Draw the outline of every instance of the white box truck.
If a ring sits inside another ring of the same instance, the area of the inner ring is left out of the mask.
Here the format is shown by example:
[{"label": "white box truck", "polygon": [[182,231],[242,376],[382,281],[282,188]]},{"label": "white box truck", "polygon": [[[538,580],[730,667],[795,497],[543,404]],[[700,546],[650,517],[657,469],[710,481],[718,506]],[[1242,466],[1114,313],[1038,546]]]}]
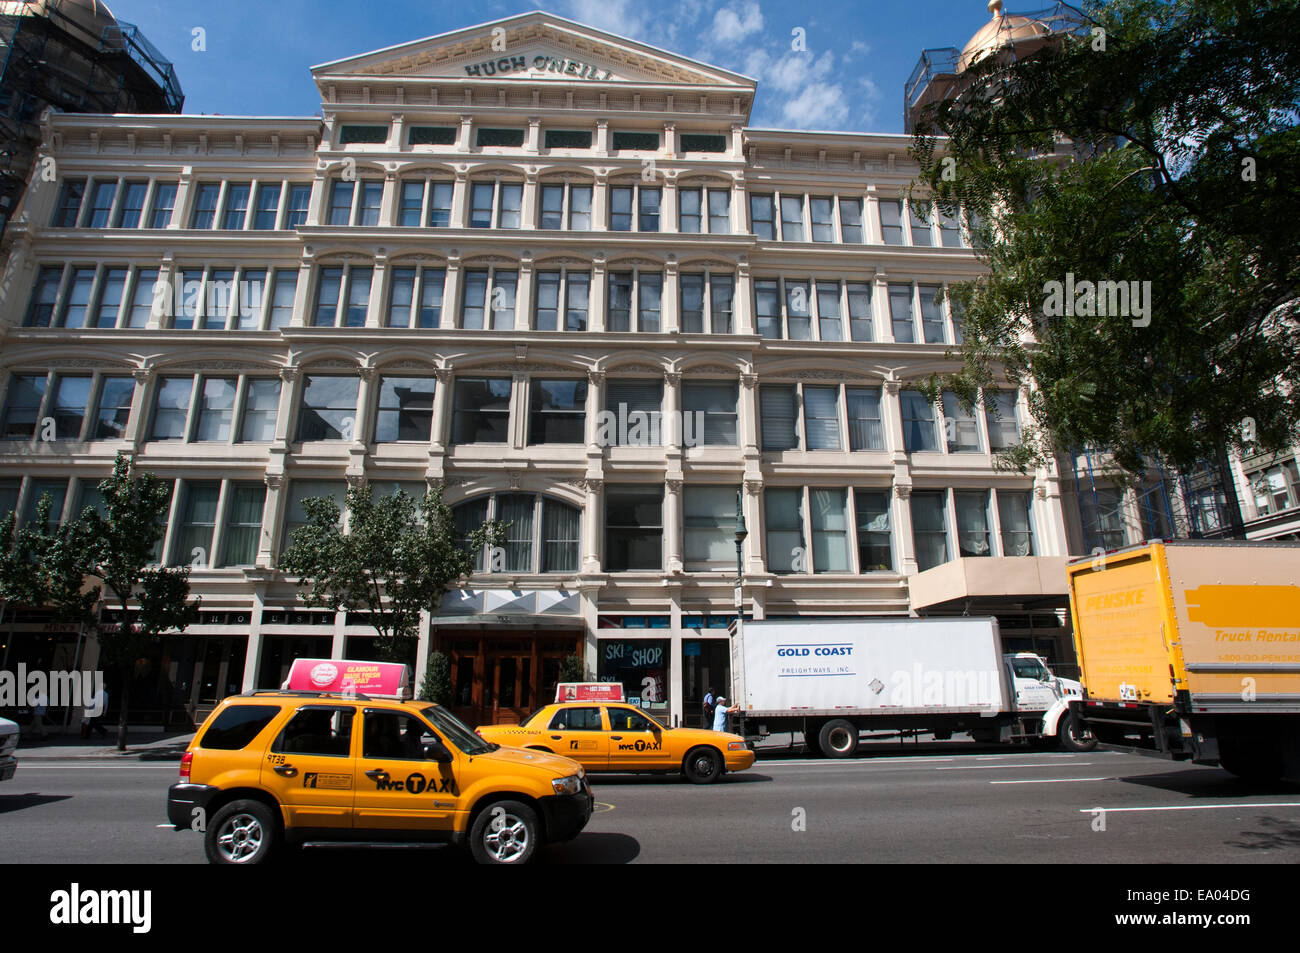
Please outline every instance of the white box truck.
[{"label": "white box truck", "polygon": [[1067,701],[1081,693],[1078,683],[1054,677],[1041,658],[1028,653],[1004,654],[995,618],[962,617],[938,619],[815,619],[747,622],[735,632],[732,644],[733,692],[741,707],[741,733],[754,740],[776,733],[801,732],[809,752],[837,758],[854,754],[863,731],[909,731],[933,733],[940,741],[964,730],[980,741],[1026,741],[1054,738],[1069,750],[1089,750],[1096,741],[1072,728]]}]

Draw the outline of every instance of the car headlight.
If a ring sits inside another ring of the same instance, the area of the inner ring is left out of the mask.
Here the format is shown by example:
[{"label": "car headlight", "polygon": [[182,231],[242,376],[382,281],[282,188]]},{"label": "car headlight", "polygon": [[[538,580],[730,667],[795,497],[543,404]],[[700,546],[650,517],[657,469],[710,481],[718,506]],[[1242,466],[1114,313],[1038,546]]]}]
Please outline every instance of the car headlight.
[{"label": "car headlight", "polygon": [[582,778],[578,775],[572,775],[567,777],[558,779],[553,779],[552,783],[555,793],[561,795],[573,795],[579,793],[582,788]]},{"label": "car headlight", "polygon": [[728,750],[739,751],[747,750],[748,746],[744,741],[728,742]]}]

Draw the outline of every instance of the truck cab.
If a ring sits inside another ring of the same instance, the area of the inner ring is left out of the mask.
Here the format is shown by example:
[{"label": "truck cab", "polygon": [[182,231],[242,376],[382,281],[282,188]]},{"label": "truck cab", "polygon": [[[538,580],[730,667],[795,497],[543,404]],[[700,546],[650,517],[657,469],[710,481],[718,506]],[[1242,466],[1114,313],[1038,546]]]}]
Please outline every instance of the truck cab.
[{"label": "truck cab", "polygon": [[1019,728],[1009,740],[1054,739],[1067,750],[1085,751],[1094,748],[1097,740],[1089,734],[1073,728],[1070,720],[1069,701],[1083,697],[1082,683],[1056,676],[1040,655],[1023,653],[1008,653],[1003,656],[1013,693]]}]

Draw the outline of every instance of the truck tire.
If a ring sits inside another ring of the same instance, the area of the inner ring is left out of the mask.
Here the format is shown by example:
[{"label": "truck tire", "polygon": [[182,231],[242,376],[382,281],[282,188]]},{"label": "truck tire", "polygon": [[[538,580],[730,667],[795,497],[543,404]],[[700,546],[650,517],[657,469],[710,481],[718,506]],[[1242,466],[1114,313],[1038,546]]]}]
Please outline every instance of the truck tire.
[{"label": "truck tire", "polygon": [[1081,729],[1077,727],[1073,718],[1065,714],[1059,721],[1057,727],[1057,740],[1061,750],[1076,752],[1085,752],[1094,750],[1098,743],[1097,739],[1090,730],[1085,727]]},{"label": "truck tire", "polygon": [[483,809],[472,826],[469,840],[471,853],[475,861],[481,864],[521,865],[527,863],[536,851],[541,835],[541,827],[536,814],[530,806],[517,801],[506,800],[493,803]]},{"label": "truck tire", "polygon": [[1258,739],[1220,738],[1220,766],[1240,779],[1256,783],[1269,783],[1277,781],[1282,777],[1284,764],[1280,746]]},{"label": "truck tire", "polygon": [[221,865],[251,865],[265,863],[275,854],[280,838],[280,820],[270,806],[258,800],[236,800],[219,809],[207,825],[204,837],[205,854],[210,863]]},{"label": "truck tire", "polygon": [[688,780],[696,784],[706,784],[715,782],[722,775],[724,766],[722,757],[715,749],[708,747],[699,747],[691,750],[683,760],[683,773]]},{"label": "truck tire", "polygon": [[857,750],[860,732],[856,725],[844,719],[834,719],[824,724],[818,733],[818,743],[821,750],[827,757],[838,758],[851,757]]}]

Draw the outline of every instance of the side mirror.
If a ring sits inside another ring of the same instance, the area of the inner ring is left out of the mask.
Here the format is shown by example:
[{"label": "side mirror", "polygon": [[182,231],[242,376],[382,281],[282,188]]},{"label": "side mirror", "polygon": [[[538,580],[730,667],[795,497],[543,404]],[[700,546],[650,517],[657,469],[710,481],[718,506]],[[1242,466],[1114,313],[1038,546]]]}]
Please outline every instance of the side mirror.
[{"label": "side mirror", "polygon": [[440,742],[435,740],[423,745],[424,759],[432,761],[442,764],[451,763],[454,759],[452,753]]}]

